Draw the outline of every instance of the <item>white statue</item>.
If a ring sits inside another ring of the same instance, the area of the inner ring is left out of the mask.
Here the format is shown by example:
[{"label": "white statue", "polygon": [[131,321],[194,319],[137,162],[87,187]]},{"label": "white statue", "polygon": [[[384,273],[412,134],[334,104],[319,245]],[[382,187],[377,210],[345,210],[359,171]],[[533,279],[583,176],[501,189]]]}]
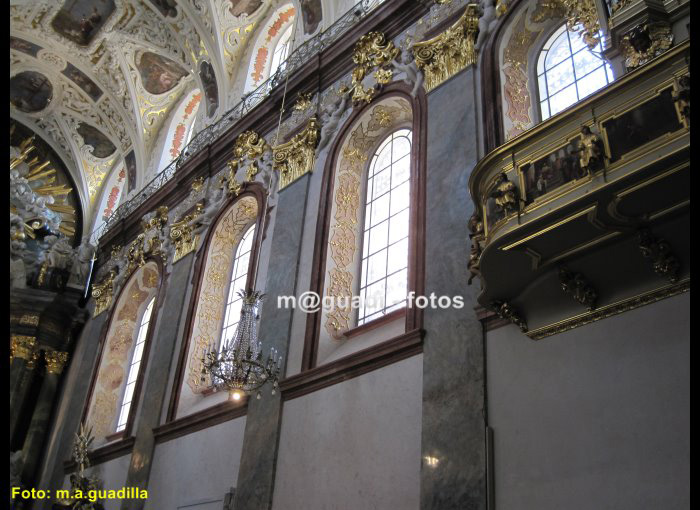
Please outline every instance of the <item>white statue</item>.
[{"label": "white statue", "polygon": [[[206,230],[220,210],[226,198],[226,192],[223,187],[214,189],[207,198],[207,204],[202,214],[198,217],[193,219],[192,223],[193,229],[193,235],[198,235]],[[197,252],[202,247],[204,243],[200,243]]]},{"label": "white statue", "polygon": [[[70,268],[72,265],[74,253],[70,243],[66,237],[62,236],[54,240],[46,256],[46,260],[50,268],[59,269],[63,269]],[[54,236],[46,236],[50,238]]]},{"label": "white statue", "polygon": [[339,98],[322,111],[321,116],[321,128],[320,139],[317,148],[319,152],[326,146],[336,131],[343,115],[349,104],[349,92],[343,87],[337,91]]},{"label": "white statue", "polygon": [[497,10],[495,4],[495,0],[479,0],[479,6],[482,14],[478,21],[478,25],[479,33],[476,42],[474,46],[476,50],[479,50],[485,41],[487,37],[494,29],[497,23]]},{"label": "white statue", "polygon": [[89,277],[91,264],[96,251],[96,247],[90,243],[89,236],[84,236],[80,245],[75,251],[75,260],[72,266],[69,282],[80,285],[84,285],[87,281]]},{"label": "white statue", "polygon": [[410,50],[406,48],[401,55],[401,61],[392,60],[391,64],[398,73],[402,72],[405,74],[403,81],[410,86],[412,86],[411,96],[415,98],[424,81],[424,74],[418,67],[416,62]]},{"label": "white statue", "polygon": [[259,165],[262,182],[268,190],[270,200],[276,196],[278,181],[279,177],[273,166],[273,155],[272,151],[265,151],[261,156]]}]

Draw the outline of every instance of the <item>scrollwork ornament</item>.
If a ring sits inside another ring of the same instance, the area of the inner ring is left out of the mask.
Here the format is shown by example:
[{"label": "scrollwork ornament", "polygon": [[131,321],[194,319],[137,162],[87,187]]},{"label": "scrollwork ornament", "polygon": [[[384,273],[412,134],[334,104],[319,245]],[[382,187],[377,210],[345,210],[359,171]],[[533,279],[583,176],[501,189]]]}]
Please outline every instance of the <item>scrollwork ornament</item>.
[{"label": "scrollwork ornament", "polygon": [[565,294],[570,296],[579,303],[587,307],[589,311],[594,310],[598,295],[597,291],[593,287],[585,278],[581,273],[575,273],[563,267],[559,268],[559,276],[561,287]]},{"label": "scrollwork ornament", "polygon": [[627,69],[635,69],[645,64],[657,56],[665,52],[672,46],[673,40],[673,36],[670,25],[664,22],[656,22],[636,26],[627,34],[622,38],[621,45],[622,52],[625,57],[625,65]]},{"label": "scrollwork ornament", "polygon": [[377,89],[373,87],[365,89],[362,83],[366,76],[375,71],[374,75],[378,84],[382,85],[390,82],[393,75],[390,64],[400,53],[391,40],[387,40],[386,36],[381,32],[373,31],[361,37],[356,44],[352,58],[356,66],[352,72],[352,84],[350,92],[354,103],[369,103],[376,94]]},{"label": "scrollwork ornament", "polygon": [[677,282],[680,269],[680,262],[673,252],[669,243],[664,239],[655,237],[648,228],[643,228],[638,233],[639,248],[643,257],[651,260],[654,272],[660,276],[667,278],[672,283]]},{"label": "scrollwork ornament", "polygon": [[524,334],[529,330],[526,322],[514,307],[510,304],[504,301],[494,301],[491,306],[491,307],[500,318],[510,321],[517,326]]},{"label": "scrollwork ornament", "polygon": [[37,350],[37,342],[34,337],[23,335],[12,335],[11,340],[11,357],[14,358],[23,359],[28,362],[32,360],[36,354]]},{"label": "scrollwork ornament", "polygon": [[204,210],[203,202],[198,202],[195,207],[194,211],[188,214],[170,226],[169,235],[171,241],[175,247],[175,251],[173,257],[173,264],[194,250],[198,242],[199,236],[194,234],[195,222],[202,214]]}]

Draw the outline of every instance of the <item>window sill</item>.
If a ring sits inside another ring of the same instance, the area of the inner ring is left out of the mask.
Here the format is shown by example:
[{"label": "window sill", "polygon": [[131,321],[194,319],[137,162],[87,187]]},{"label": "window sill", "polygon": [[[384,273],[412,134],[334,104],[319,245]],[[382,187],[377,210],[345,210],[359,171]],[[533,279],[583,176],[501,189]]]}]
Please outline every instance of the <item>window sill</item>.
[{"label": "window sill", "polygon": [[405,316],[406,314],[406,308],[404,307],[393,311],[383,316],[349,330],[342,334],[347,338],[355,337],[384,325]]}]

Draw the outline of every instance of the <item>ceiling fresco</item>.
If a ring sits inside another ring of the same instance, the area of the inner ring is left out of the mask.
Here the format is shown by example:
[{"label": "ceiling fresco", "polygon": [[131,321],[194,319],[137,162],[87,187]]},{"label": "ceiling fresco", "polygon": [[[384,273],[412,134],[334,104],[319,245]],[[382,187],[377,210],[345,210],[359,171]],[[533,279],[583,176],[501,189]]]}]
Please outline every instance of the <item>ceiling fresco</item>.
[{"label": "ceiling fresco", "polygon": [[136,67],[138,68],[144,88],[150,93],[158,95],[165,93],[174,88],[181,79],[189,73],[172,60],[152,52],[142,52],[137,55],[136,60]]},{"label": "ceiling fresco", "polygon": [[51,25],[56,32],[80,45],[86,45],[90,43],[107,19],[115,11],[115,4],[113,0],[66,0],[63,5],[52,20]]},{"label": "ceiling fresco", "polygon": [[47,107],[51,100],[53,95],[53,86],[47,77],[40,73],[33,71],[24,71],[10,78],[10,103],[23,112],[38,112],[43,110]]},{"label": "ceiling fresco", "polygon": [[[127,193],[133,193],[153,178],[165,148],[163,144],[178,104],[196,89],[202,90],[202,105],[194,122],[194,133],[213,122],[241,100],[251,47],[271,15],[289,0],[32,0],[10,4],[10,116],[46,139],[66,164],[68,173],[75,178],[75,190],[84,208],[84,233],[91,232],[102,211],[95,210],[109,193],[102,189],[126,168]],[[303,28],[306,33],[316,32],[322,19],[321,0],[291,0],[304,11]]]}]

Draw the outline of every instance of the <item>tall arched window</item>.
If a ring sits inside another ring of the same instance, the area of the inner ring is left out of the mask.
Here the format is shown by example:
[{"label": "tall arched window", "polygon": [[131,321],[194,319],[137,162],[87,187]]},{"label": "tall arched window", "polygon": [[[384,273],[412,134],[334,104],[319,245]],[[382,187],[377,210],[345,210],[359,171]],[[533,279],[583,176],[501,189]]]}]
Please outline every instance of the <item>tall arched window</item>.
[{"label": "tall arched window", "polygon": [[222,210],[202,241],[201,264],[192,296],[193,306],[188,315],[186,339],[178,366],[175,384],[175,394],[168,411],[169,419],[175,419],[207,409],[227,398],[227,394],[212,392],[211,381],[206,378],[202,379],[202,358],[209,349],[222,347],[233,339],[240,317],[242,301],[237,292],[253,287],[260,234],[258,224],[264,201],[262,187],[255,183],[246,183],[244,190],[235,200]]},{"label": "tall arched window", "polygon": [[253,223],[248,229],[239,243],[236,252],[233,263],[222,330],[221,341],[221,346],[227,345],[233,339],[240,316],[242,301],[239,291],[245,290],[250,257],[252,250],[255,227]]},{"label": "tall arched window", "polygon": [[600,41],[593,49],[589,48],[578,34],[570,31],[563,25],[545,43],[539,55],[537,67],[537,75],[541,115],[543,121],[556,114],[605,86],[613,80],[612,70],[608,63],[601,57],[602,47]]},{"label": "tall arched window", "polygon": [[363,306],[359,311],[358,324],[363,324],[405,305],[407,282],[409,218],[410,192],[411,129],[401,129],[388,136],[381,144],[372,158],[367,177],[360,290]]},{"label": "tall arched window", "polygon": [[97,445],[106,441],[111,441],[129,433],[144,374],[145,365],[147,361],[149,338],[153,335],[154,309],[157,309],[156,297],[160,281],[158,265],[153,261],[149,261],[143,266],[135,270],[124,285],[111,314],[109,325],[101,350],[100,357],[93,380],[93,387],[89,403],[86,409],[85,422],[93,427]]},{"label": "tall arched window", "polygon": [[153,296],[142,315],[133,352],[131,357],[126,386],[122,397],[119,417],[116,431],[119,432],[125,429],[127,422],[141,362],[155,298]]},{"label": "tall arched window", "polygon": [[[355,111],[331,146],[325,171],[319,211],[323,228],[317,231],[314,258],[314,279],[310,290],[322,296],[324,307],[308,314],[306,336],[302,354],[302,371],[325,364],[402,335],[413,335],[422,322],[422,311],[407,305],[407,297],[413,292],[420,296],[423,286],[422,258],[423,248],[423,219],[424,181],[421,177],[425,156],[418,148],[424,139],[418,126],[424,126],[425,118],[421,101],[413,102],[406,92],[387,91],[385,96],[366,107]],[[290,358],[296,354],[290,350]]]}]

